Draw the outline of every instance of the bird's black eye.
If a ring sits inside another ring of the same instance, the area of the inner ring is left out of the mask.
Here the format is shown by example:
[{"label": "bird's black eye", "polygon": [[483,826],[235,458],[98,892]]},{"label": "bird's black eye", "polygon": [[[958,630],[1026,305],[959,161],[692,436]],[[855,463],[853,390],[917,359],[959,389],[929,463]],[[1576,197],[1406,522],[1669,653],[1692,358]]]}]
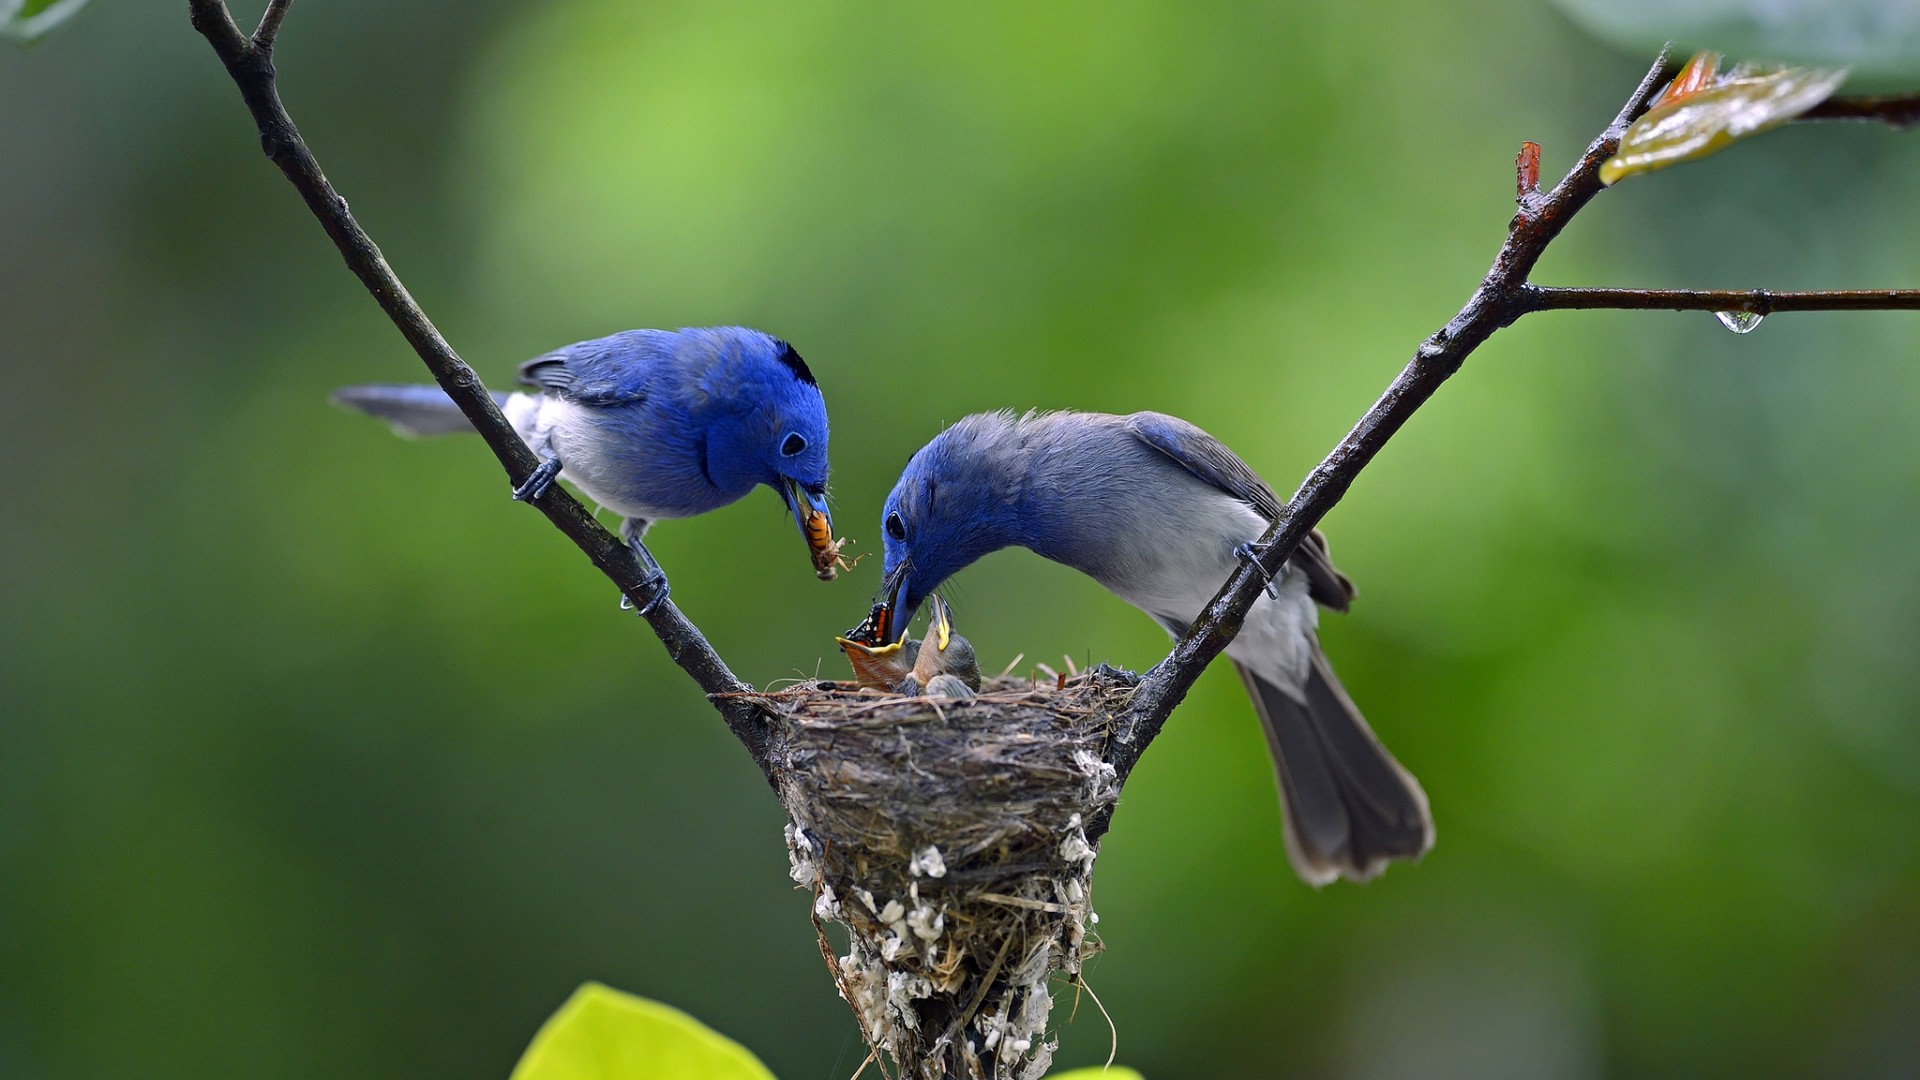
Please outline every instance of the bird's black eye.
[{"label": "bird's black eye", "polygon": [[885,524],[885,528],[889,537],[898,542],[904,542],[906,538],[906,528],[900,514],[896,511],[888,515]]},{"label": "bird's black eye", "polygon": [[807,440],[798,433],[789,433],[782,444],[780,452],[783,456],[792,457],[801,454],[807,447]]}]

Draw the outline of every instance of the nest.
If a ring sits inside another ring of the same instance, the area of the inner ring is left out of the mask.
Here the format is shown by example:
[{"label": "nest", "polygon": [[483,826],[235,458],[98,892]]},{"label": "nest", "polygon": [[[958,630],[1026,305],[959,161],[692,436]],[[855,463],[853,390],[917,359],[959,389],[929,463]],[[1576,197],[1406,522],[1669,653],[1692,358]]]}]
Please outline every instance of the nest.
[{"label": "nest", "polygon": [[[815,894],[813,913],[828,966],[872,1047],[891,1056],[903,1077],[1037,1078],[1045,1074],[1058,1041],[1048,1035],[1052,974],[1077,982],[1084,960],[1098,949],[1089,894],[1095,850],[1086,825],[1110,810],[1119,795],[1114,769],[1103,760],[1112,718],[1138,680],[1106,667],[1041,682],[1002,676],[969,701],[881,696],[829,683],[763,696],[778,736],[776,782],[790,820],[786,831],[794,881]],[[820,923],[836,922],[848,931],[848,954],[837,957]]]}]

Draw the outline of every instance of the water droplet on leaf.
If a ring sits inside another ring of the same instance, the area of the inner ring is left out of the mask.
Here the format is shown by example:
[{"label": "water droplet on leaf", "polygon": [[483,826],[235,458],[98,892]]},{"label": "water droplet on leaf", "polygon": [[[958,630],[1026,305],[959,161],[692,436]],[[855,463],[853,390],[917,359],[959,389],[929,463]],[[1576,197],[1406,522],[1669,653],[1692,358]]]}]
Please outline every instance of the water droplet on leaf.
[{"label": "water droplet on leaf", "polygon": [[1743,310],[1715,311],[1714,315],[1729,330],[1737,334],[1747,334],[1757,328],[1764,319],[1763,315]]}]

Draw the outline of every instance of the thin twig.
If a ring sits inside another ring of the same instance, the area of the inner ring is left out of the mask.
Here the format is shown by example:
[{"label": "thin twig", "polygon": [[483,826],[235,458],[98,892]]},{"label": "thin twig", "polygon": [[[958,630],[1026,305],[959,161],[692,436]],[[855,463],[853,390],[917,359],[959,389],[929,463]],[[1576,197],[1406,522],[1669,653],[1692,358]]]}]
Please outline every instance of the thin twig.
[{"label": "thin twig", "polygon": [[[1526,278],[1544,251],[1570,220],[1600,189],[1599,166],[1613,154],[1626,127],[1670,75],[1670,52],[1663,50],[1619,113],[1555,187],[1516,215],[1491,269],[1471,298],[1449,323],[1426,340],[1383,395],[1306,479],[1255,546],[1255,558],[1244,561],[1169,654],[1143,676],[1127,707],[1116,720],[1108,757],[1122,782],[1205,667],[1230,643],[1266,582],[1278,572],[1305,534],[1335,505],[1378,451],[1487,338],[1525,313]],[[1089,823],[1090,840],[1105,832],[1109,819]]]},{"label": "thin twig", "polygon": [[292,0],[271,0],[251,38],[252,45],[257,49],[271,51],[280,26],[292,4]]},{"label": "thin twig", "polygon": [[[1577,165],[1547,194],[1537,190],[1538,149],[1525,143],[1516,162],[1516,198],[1519,208],[1493,266],[1469,301],[1450,322],[1421,345],[1410,362],[1354,428],[1308,476],[1255,547],[1256,558],[1241,565],[1166,658],[1144,675],[1127,707],[1116,720],[1108,757],[1122,783],[1200,673],[1231,641],[1267,580],[1280,569],[1301,539],[1335,505],[1374,455],[1488,337],[1529,312],[1578,308],[1613,308],[1746,311],[1759,316],[1779,311],[1920,308],[1920,290],[1804,292],[1539,288],[1527,282],[1530,271],[1567,223],[1601,188],[1598,169],[1615,151],[1626,128],[1671,75],[1670,53],[1664,50],[1611,124],[1591,143]],[[1803,118],[1877,120],[1899,126],[1920,120],[1919,97],[1834,99]],[[1089,823],[1089,839],[1097,839],[1110,825],[1110,816]]]},{"label": "thin twig", "polygon": [[1762,316],[1778,312],[1811,311],[1920,310],[1920,290],[1842,290],[1824,291],[1712,290],[1543,287],[1528,285],[1524,292],[1526,311],[1597,309],[1696,311],[1743,311]]},{"label": "thin twig", "polygon": [[1920,125],[1920,94],[1905,95],[1840,97],[1830,98],[1797,117],[1796,122],[1821,121],[1879,122],[1901,129]]},{"label": "thin twig", "polygon": [[[188,0],[193,26],[209,41],[236,84],[259,129],[263,150],[297,189],[342,256],[502,464],[512,485],[523,483],[539,461],[513,429],[473,370],[455,353],[413,299],[323,173],[279,98],[272,59],[272,41],[291,0],[273,0],[253,38],[240,31],[222,0]],[[655,588],[633,551],[558,484],[532,502],[637,606],[645,608]],[[655,603],[646,619],[674,661],[710,695],[732,695],[752,689],[734,675],[696,627],[672,602]],[[772,732],[758,703],[751,698],[711,697],[730,729],[770,778]]]}]

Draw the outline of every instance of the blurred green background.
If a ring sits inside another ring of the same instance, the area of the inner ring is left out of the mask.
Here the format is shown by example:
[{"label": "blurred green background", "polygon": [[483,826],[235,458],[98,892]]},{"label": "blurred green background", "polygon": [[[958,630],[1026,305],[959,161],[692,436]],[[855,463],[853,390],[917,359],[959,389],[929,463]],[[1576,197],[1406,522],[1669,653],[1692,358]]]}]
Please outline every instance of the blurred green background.
[{"label": "blurred green background", "polygon": [[[477,439],[406,443],[325,403],[335,385],[424,374],[259,148],[235,91],[177,2],[101,0],[36,51],[0,50],[0,341],[7,505],[0,526],[0,1077],[502,1077],[541,1021],[587,978],[670,1002],[748,1045],[786,1080],[846,1078],[863,1055],[787,876],[779,810],[744,753],[611,589],[507,484]],[[1367,887],[1305,888],[1287,871],[1262,737],[1231,673],[1209,672],[1130,784],[1096,882],[1106,953],[1089,977],[1119,1027],[1119,1058],[1153,1077],[1914,1076],[1920,1060],[1920,323],[1913,314],[1784,315],[1739,338],[1702,313],[1538,315],[1497,336],[1394,442],[1325,524],[1362,599],[1323,634],[1354,696],[1433,798],[1439,846]],[[873,551],[880,499],[912,449],[965,412],[999,405],[1169,410],[1205,425],[1285,491],[1327,450],[1486,270],[1512,209],[1513,152],[1534,138],[1555,177],[1624,99],[1649,58],[1611,50],[1535,3],[891,5],[343,0],[298,5],[278,52],[284,95],[331,176],[453,345],[498,386],[527,355],[622,328],[740,322],[790,337],[817,371],[836,419],[836,520]],[[1604,195],[1547,256],[1543,283],[1866,288],[1920,283],[1920,135],[1828,126],[1789,129]],[[822,586],[771,493],[651,535],[681,603],[743,676],[758,683],[843,670],[829,639],[862,616],[879,560]],[[1001,553],[957,579],[957,615],[987,660],[1154,662],[1160,631],[1086,580],[1024,553]],[[1108,1028],[1085,1002],[1063,1034],[1063,1065],[1104,1060]]]}]

